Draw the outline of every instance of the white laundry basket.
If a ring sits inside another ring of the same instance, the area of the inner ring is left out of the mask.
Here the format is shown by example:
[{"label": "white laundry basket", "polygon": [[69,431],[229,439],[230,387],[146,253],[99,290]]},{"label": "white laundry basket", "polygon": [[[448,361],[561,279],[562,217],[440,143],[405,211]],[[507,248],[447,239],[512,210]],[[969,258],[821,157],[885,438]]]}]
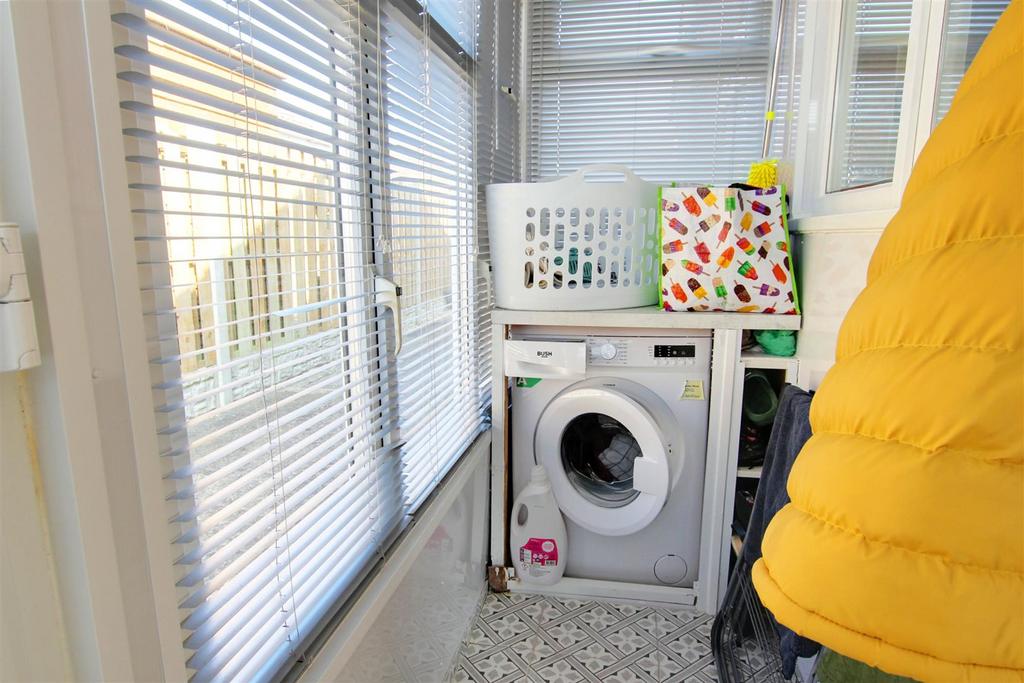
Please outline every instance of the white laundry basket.
[{"label": "white laundry basket", "polygon": [[[589,165],[566,177],[549,182],[493,184],[486,187],[487,213],[496,305],[503,308],[526,310],[587,310],[637,307],[658,304],[658,186],[638,178],[624,165]],[[607,180],[612,174],[620,179]]]}]

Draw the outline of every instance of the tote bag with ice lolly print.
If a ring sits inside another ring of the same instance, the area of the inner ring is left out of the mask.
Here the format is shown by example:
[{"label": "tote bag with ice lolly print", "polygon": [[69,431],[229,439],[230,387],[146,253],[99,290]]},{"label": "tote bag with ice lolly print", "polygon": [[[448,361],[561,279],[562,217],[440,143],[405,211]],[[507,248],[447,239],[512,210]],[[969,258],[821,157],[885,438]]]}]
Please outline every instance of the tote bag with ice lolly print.
[{"label": "tote bag with ice lolly print", "polygon": [[777,186],[763,189],[724,187],[664,187],[660,189],[662,262],[661,305],[667,311],[722,311],[779,314],[798,314],[799,306],[791,260],[784,187]]}]

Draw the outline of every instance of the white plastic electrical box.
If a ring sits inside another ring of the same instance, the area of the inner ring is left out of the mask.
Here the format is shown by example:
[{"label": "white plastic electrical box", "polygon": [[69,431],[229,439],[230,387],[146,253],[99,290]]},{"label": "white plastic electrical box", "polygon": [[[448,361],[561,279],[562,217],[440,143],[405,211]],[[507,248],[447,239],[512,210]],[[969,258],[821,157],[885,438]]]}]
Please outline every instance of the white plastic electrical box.
[{"label": "white plastic electrical box", "polygon": [[22,370],[37,366],[41,361],[36,333],[34,316],[18,225],[13,223],[0,223],[0,372]]}]

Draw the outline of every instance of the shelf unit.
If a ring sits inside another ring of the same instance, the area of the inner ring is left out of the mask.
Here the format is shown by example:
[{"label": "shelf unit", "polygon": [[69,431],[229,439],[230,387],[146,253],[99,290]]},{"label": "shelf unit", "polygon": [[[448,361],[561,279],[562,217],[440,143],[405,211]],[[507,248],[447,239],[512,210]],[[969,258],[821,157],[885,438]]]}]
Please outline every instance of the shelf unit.
[{"label": "shelf unit", "polygon": [[712,312],[666,312],[656,306],[628,309],[588,311],[522,311],[497,308],[492,311],[493,404],[492,411],[490,583],[495,590],[516,590],[516,582],[509,579],[511,563],[508,553],[508,528],[511,491],[509,418],[510,386],[503,368],[504,343],[513,330],[567,332],[581,328],[599,329],[603,334],[635,334],[642,331],[713,330],[713,339],[708,438],[701,533],[700,576],[693,589],[624,584],[604,585],[612,582],[583,582],[589,595],[611,590],[621,598],[694,605],[706,613],[715,613],[726,588],[732,547],[732,522],[735,491],[743,377],[747,368],[785,369],[786,380],[796,383],[796,359],[778,359],[756,351],[740,353],[744,330],[799,330],[802,320],[797,316]]},{"label": "shelf unit", "polygon": [[756,466],[752,467],[738,467],[736,476],[739,478],[743,478],[760,479],[762,472],[762,466]]},{"label": "shelf unit", "polygon": [[761,370],[780,370],[784,372],[784,382],[793,384],[797,384],[799,363],[795,357],[783,357],[770,355],[764,352],[761,347],[757,346],[753,348],[741,351],[740,360],[746,370],[756,369]]},{"label": "shelf unit", "polygon": [[[763,370],[770,376],[777,391],[786,383],[798,384],[799,361],[795,358],[774,356],[767,354],[759,347],[741,351],[739,362],[741,370],[734,398],[736,412],[731,446],[733,454],[731,461],[735,465],[730,474],[730,483],[726,495],[726,508],[729,521],[729,532],[734,553],[738,556],[739,552],[737,548],[742,542],[732,529],[732,521],[734,517],[737,493],[740,488],[756,490],[762,476],[763,466],[738,467],[738,455],[741,432],[743,389],[743,378],[748,370]],[[727,557],[723,562],[724,567],[729,568],[729,561]]]}]

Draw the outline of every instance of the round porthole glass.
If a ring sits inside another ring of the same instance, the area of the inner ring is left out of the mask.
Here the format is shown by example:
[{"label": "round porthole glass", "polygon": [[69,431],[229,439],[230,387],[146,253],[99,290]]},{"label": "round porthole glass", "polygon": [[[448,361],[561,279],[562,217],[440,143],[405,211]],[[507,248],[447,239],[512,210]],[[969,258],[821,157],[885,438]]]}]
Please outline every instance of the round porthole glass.
[{"label": "round porthole glass", "polygon": [[562,435],[560,448],[562,464],[572,486],[588,500],[603,507],[621,507],[633,501],[640,493],[633,488],[633,465],[636,458],[643,454],[636,439],[624,425],[610,416],[599,413],[586,413],[573,418],[566,426]]}]

